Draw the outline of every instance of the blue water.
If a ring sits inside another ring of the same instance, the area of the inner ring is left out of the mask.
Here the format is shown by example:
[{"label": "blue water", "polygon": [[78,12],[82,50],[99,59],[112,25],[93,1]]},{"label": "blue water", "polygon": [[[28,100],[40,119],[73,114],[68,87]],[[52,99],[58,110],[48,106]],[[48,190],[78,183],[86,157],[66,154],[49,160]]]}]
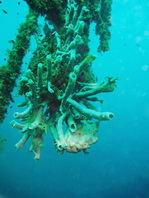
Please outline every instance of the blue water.
[{"label": "blue water", "polygon": [[[45,146],[42,150],[41,160],[36,163],[33,159],[33,154],[28,152],[28,142],[21,150],[17,151],[14,148],[15,143],[20,139],[21,135],[17,130],[11,128],[9,123],[13,118],[13,114],[16,110],[16,104],[12,104],[13,108],[9,109],[7,117],[4,122],[0,127],[0,132],[7,140],[3,154],[0,155],[0,198],[61,198],[149,198],[149,25],[148,21],[149,17],[149,0],[114,0],[112,8],[112,25],[111,29],[112,37],[110,41],[110,52],[99,54],[98,55],[95,48],[97,41],[92,31],[91,36],[92,40],[90,44],[92,54],[97,56],[93,66],[94,71],[100,82],[106,76],[119,77],[118,86],[114,92],[100,95],[105,102],[102,106],[102,110],[107,111],[111,111],[115,114],[115,118],[110,121],[102,122],[100,126],[100,132],[98,133],[99,141],[91,147],[89,155],[84,155],[83,153],[73,154],[66,153],[61,155],[55,151],[51,135],[45,139]],[[24,21],[24,17],[27,12],[27,6],[22,0],[20,6],[17,1],[7,0],[3,0],[0,6],[0,64],[4,65],[5,50],[10,47],[8,40],[14,39],[20,23]],[[1,9],[5,10],[9,13],[5,14]],[[16,103],[22,99],[16,98]]]}]

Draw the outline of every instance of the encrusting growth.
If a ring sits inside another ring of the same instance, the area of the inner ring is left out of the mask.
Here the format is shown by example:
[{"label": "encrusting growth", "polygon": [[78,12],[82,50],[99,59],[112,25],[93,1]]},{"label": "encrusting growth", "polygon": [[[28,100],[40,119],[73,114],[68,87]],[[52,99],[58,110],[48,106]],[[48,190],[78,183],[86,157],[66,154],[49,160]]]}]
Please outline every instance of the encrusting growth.
[{"label": "encrusting growth", "polygon": [[[55,146],[58,152],[62,153],[65,151],[73,153],[77,153],[81,151],[88,153],[87,149],[99,139],[94,135],[99,129],[99,121],[110,120],[115,116],[110,112],[98,112],[92,103],[95,101],[104,102],[94,95],[103,92],[112,92],[115,88],[117,79],[108,77],[106,82],[97,83],[96,77],[92,71],[91,66],[96,57],[90,53],[88,44],[89,40],[89,30],[92,22],[96,22],[96,32],[100,37],[100,41],[98,49],[99,52],[109,50],[108,41],[110,38],[110,33],[109,29],[110,23],[110,14],[112,1],[96,0],[69,0],[65,1],[61,0],[53,0],[49,1],[45,0],[26,0],[30,8],[30,12],[34,14],[29,20],[23,24],[29,29],[29,24],[34,26],[29,30],[27,38],[23,38],[19,41],[22,47],[26,43],[24,49],[28,48],[30,35],[34,35],[37,46],[30,61],[26,72],[19,82],[19,94],[25,96],[25,101],[17,105],[20,107],[26,107],[25,111],[13,113],[14,118],[22,122],[12,121],[11,125],[19,130],[23,135],[20,141],[15,145],[16,149],[20,149],[26,142],[29,138],[32,139],[29,150],[35,153],[34,159],[39,160],[44,137],[50,131],[54,140]],[[16,52],[15,58],[12,56],[13,64],[20,66],[24,55],[23,50],[20,57],[18,51],[20,48]],[[38,25],[37,20],[40,14],[44,19],[44,24],[41,31],[37,30]],[[17,46],[18,40],[20,34],[22,35],[24,31],[19,32],[15,42]],[[19,77],[20,71],[15,77]],[[10,63],[8,60],[8,65],[10,69]],[[20,61],[18,65],[18,56]],[[2,122],[3,116],[0,117]],[[16,45],[12,48],[16,49]],[[97,121],[92,121],[93,118]]]}]

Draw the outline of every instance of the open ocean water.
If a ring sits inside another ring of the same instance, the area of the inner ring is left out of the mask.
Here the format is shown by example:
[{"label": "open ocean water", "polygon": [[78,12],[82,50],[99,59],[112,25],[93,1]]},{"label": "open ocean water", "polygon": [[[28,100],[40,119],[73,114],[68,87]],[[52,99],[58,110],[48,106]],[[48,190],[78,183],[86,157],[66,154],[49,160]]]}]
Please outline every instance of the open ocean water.
[{"label": "open ocean water", "polygon": [[[13,118],[13,113],[18,111],[16,104],[23,99],[16,96],[16,103],[11,104],[13,108],[9,108],[8,115],[4,122],[0,127],[0,132],[7,141],[4,147],[4,151],[0,156],[0,198],[92,198],[149,198],[149,0],[113,0],[112,11],[112,21],[110,47],[110,51],[105,53],[97,54],[96,50],[96,46],[98,39],[94,34],[94,28],[92,28],[90,46],[92,54],[98,56],[93,65],[93,70],[100,82],[107,76],[119,77],[117,87],[113,93],[103,93],[100,97],[104,100],[104,104],[100,105],[98,108],[104,111],[112,111],[115,115],[114,119],[110,121],[101,122],[100,126],[100,130],[98,134],[99,140],[96,144],[92,145],[88,155],[85,155],[81,152],[75,155],[64,152],[63,156],[56,152],[50,135],[46,138],[40,161],[36,162],[33,159],[33,154],[28,152],[29,142],[21,150],[17,151],[14,148],[15,143],[23,136],[15,129],[11,129],[10,122]],[[8,41],[14,39],[20,23],[24,21],[24,18],[27,12],[27,7],[24,1],[3,0],[0,4],[0,65],[5,64],[5,52],[11,45]],[[6,9],[7,13],[2,12]],[[14,96],[17,90],[14,90]],[[28,52],[29,57],[31,52]]]}]

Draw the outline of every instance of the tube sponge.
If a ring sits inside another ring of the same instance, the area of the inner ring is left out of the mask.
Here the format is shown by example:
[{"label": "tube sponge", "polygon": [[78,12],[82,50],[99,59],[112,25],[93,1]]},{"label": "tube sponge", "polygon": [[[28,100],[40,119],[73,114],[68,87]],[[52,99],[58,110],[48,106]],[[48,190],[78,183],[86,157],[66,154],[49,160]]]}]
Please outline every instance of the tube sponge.
[{"label": "tube sponge", "polygon": [[[58,0],[46,1],[30,1],[26,0],[30,7],[38,12],[38,14],[45,15],[45,23],[44,27],[41,27],[42,37],[38,29],[36,29],[35,36],[37,46],[29,63],[28,68],[19,82],[19,94],[24,96],[26,101],[19,104],[19,107],[27,107],[23,112],[14,112],[14,118],[20,120],[20,123],[12,120],[11,125],[19,130],[22,134],[22,139],[14,146],[19,150],[26,142],[29,138],[31,142],[29,150],[34,153],[34,158],[36,161],[40,159],[41,151],[44,139],[50,131],[53,138],[55,147],[58,152],[62,153],[66,152],[77,153],[81,151],[87,153],[92,144],[96,143],[98,139],[95,135],[99,130],[99,122],[105,120],[111,120],[114,116],[114,114],[110,112],[98,112],[93,103],[94,102],[98,101],[102,103],[95,95],[102,92],[109,92],[113,91],[116,85],[116,79],[108,77],[107,82],[97,83],[97,78],[94,74],[91,68],[92,64],[96,57],[89,53],[89,34],[91,22],[96,22],[102,36],[105,31],[105,36],[102,45],[105,40],[107,45],[105,26],[105,13],[109,15],[110,10],[108,5],[108,11],[106,6],[110,1],[106,1],[92,0],[92,2],[88,0],[82,1],[75,0],[71,1],[64,1]],[[96,119],[97,121],[92,121],[92,119]],[[100,24],[103,29],[99,28]],[[56,17],[55,13],[59,13]],[[27,31],[28,27],[24,30]]]},{"label": "tube sponge", "polygon": [[68,102],[79,112],[85,116],[89,118],[94,118],[100,121],[106,120],[110,120],[114,118],[114,114],[110,112],[103,112],[101,113],[91,109],[89,109],[82,105],[76,102],[75,100],[68,98],[67,101]]}]

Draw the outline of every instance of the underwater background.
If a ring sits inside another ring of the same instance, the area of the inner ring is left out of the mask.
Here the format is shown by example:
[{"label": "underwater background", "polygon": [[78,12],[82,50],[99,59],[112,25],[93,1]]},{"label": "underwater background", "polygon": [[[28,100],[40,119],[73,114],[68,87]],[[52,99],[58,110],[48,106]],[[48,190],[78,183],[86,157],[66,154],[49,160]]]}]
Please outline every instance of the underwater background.
[{"label": "underwater background", "polygon": [[[98,134],[99,141],[89,149],[89,153],[87,156],[82,152],[75,154],[65,153],[62,155],[56,152],[50,134],[45,140],[45,144],[40,161],[36,162],[33,159],[33,154],[28,152],[28,143],[18,151],[15,150],[14,145],[21,137],[16,129],[11,128],[10,122],[13,118],[13,113],[17,111],[17,103],[21,101],[22,97],[15,97],[15,102],[10,105],[7,117],[4,122],[0,127],[0,132],[7,141],[4,147],[4,151],[0,155],[0,198],[29,198],[36,197],[49,198],[47,197],[55,198],[59,197],[64,198],[78,198],[83,197],[90,198],[94,197],[107,198],[149,198],[149,25],[148,21],[149,15],[149,1],[145,0],[113,0],[112,9],[112,21],[110,47],[110,51],[105,53],[96,53],[98,38],[94,35],[93,28],[90,36],[91,40],[90,44],[91,54],[98,56],[93,65],[93,70],[100,83],[105,76],[119,77],[117,87],[114,92],[108,93],[102,93],[100,97],[105,102],[97,108],[106,111],[112,111],[115,115],[114,119],[110,121],[101,122],[100,126],[100,130]],[[6,49],[11,47],[11,42],[15,37],[20,23],[24,21],[28,8],[24,1],[3,0],[0,4],[0,65],[5,64],[5,53]],[[32,49],[27,53],[25,62],[31,55]],[[14,89],[14,97],[18,91]]]}]

